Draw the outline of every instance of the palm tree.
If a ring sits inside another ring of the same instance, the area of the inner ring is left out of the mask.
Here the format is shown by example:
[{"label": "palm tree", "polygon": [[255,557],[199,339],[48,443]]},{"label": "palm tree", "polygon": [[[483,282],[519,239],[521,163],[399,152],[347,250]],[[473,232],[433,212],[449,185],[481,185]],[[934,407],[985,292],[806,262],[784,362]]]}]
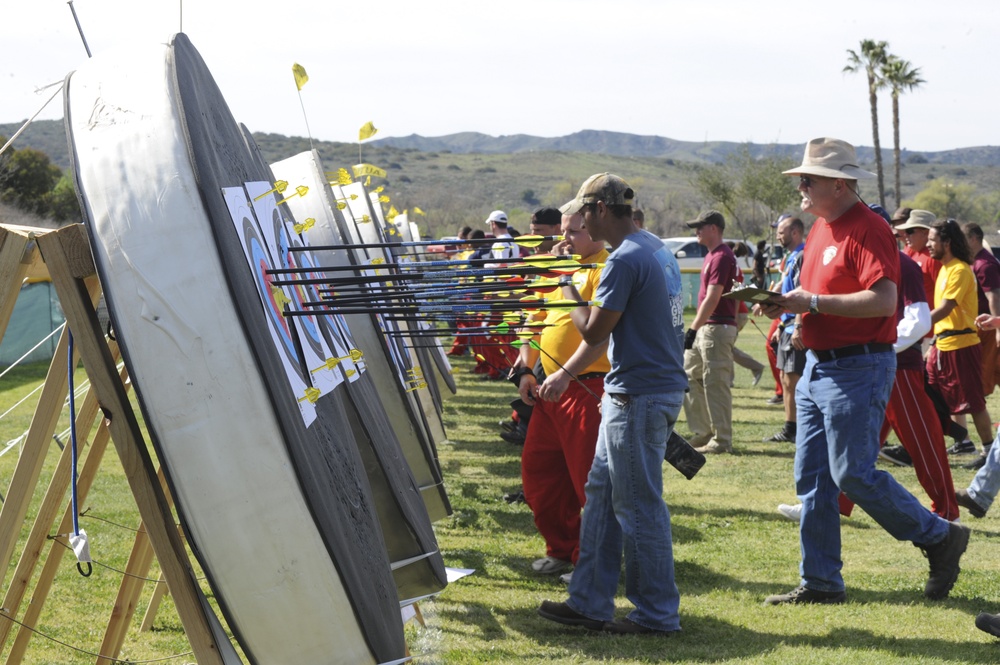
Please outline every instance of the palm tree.
[{"label": "palm tree", "polygon": [[860,44],[860,53],[848,48],[848,63],[842,71],[849,73],[856,73],[863,70],[867,74],[870,104],[879,198],[879,202],[884,207],[884,179],[878,127],[877,100],[877,90],[882,87],[881,78],[881,70],[888,58],[888,45],[887,41],[862,40]]},{"label": "palm tree", "polygon": [[912,68],[911,62],[890,55],[880,71],[885,86],[890,88],[892,99],[893,132],[894,148],[894,180],[896,208],[901,207],[900,157],[899,118],[899,96],[901,92],[911,91],[925,82],[920,76],[920,68]]}]

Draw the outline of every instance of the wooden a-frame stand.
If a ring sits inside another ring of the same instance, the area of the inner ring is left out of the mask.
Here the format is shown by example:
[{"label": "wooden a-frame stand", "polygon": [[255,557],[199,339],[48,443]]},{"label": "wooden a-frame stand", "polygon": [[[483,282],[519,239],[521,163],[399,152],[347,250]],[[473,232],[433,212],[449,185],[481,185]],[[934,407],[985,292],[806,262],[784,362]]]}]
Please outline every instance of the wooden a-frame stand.
[{"label": "wooden a-frame stand", "polygon": [[[174,520],[162,476],[156,472],[127,395],[127,375],[116,370],[117,346],[106,340],[98,322],[94,306],[101,293],[84,228],[77,224],[56,230],[0,225],[0,338],[7,326],[24,277],[47,269],[74,339],[75,355],[82,360],[92,385],[77,414],[77,432],[89,432],[99,414],[103,417],[93,437],[78,482],[78,496],[85,497],[95,477],[109,439],[114,442],[142,520],[115,605],[112,610],[97,664],[111,663],[119,655],[141,591],[140,578],[148,572],[155,552],[163,576],[146,615],[149,622],[162,595],[163,580],[169,588],[188,639],[199,665],[224,665],[223,653],[232,649],[217,642],[209,616],[201,601],[195,575]],[[67,392],[68,333],[64,330],[51,364],[0,514],[0,570],[8,570]],[[50,533],[66,534],[72,527],[71,507],[65,507],[71,472],[69,445],[62,452],[35,518],[13,575],[5,587],[0,616],[0,650],[16,625],[5,616],[16,617]],[[66,548],[53,544],[49,549],[26,611],[19,621],[28,626],[35,626]],[[18,665],[23,659],[32,632],[21,627],[9,652],[6,665]]]}]

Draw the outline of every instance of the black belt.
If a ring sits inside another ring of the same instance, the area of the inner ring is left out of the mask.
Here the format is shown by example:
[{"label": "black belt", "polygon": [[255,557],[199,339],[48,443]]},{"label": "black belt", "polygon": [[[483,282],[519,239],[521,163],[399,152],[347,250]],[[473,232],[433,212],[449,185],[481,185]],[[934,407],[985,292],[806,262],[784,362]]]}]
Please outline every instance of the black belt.
[{"label": "black belt", "polygon": [[827,350],[812,350],[819,362],[827,362],[835,359],[867,354],[890,352],[894,347],[888,343],[870,343],[853,345]]},{"label": "black belt", "polygon": [[943,331],[935,336],[939,339],[942,339],[953,336],[968,334],[974,334],[977,332],[975,330],[966,328],[967,329],[955,330],[947,330]]},{"label": "black belt", "polygon": [[576,378],[581,381],[593,379],[603,379],[607,374],[603,372],[591,372],[578,375]]}]

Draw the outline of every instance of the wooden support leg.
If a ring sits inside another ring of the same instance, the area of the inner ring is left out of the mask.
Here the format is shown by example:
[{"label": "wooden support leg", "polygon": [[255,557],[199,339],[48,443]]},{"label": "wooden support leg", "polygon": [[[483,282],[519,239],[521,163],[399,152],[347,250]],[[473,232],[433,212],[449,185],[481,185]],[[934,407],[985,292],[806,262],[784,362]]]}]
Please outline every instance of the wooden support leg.
[{"label": "wooden support leg", "polygon": [[93,273],[92,262],[81,261],[82,256],[90,257],[88,244],[80,225],[72,225],[38,237],[39,247],[53,280],[69,326],[73,333],[89,376],[98,393],[102,408],[109,419],[111,434],[150,540],[165,577],[169,581],[177,610],[199,665],[223,665],[220,649],[211,630],[210,621],[200,600],[196,581],[169,507],[160,486],[137,420],[116,372],[92,305],[87,300],[81,279]]},{"label": "wooden support leg", "polygon": [[151,597],[140,628],[140,633],[151,630],[161,602],[168,592],[168,588],[162,575],[161,575]]},{"label": "wooden support leg", "polygon": [[[66,493],[71,481],[71,449],[67,446],[62,452],[23,548],[17,567],[4,595],[3,607],[8,614],[16,615],[42,551],[47,537],[65,504]],[[92,387],[83,401],[77,416],[77,429],[81,456],[87,441],[87,435],[92,428],[99,411],[96,391]],[[0,618],[0,650],[5,643],[12,623]],[[84,500],[90,483],[88,479],[85,483],[82,474],[78,485],[80,501]],[[107,427],[99,426],[94,440],[102,436],[107,440]],[[68,514],[70,524],[56,533],[67,533],[72,525],[72,514]],[[117,344],[112,351],[113,358],[117,358]],[[123,381],[126,375],[123,369],[121,376]],[[33,602],[41,602],[37,596]]]},{"label": "wooden support leg", "polygon": [[[99,653],[116,659],[121,653],[129,625],[137,607],[142,592],[148,582],[144,578],[148,575],[154,558],[154,554],[145,530],[144,525],[140,522],[133,546],[112,612]],[[165,487],[165,478],[161,469],[157,472],[161,487]]]}]

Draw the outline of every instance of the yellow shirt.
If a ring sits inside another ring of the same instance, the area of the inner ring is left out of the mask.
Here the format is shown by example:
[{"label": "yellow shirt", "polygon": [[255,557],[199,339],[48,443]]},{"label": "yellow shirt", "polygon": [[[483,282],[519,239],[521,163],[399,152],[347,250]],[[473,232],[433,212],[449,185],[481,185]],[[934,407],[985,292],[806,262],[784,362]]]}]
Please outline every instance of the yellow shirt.
[{"label": "yellow shirt", "polygon": [[[570,316],[570,308],[560,308],[549,311],[545,321],[549,326],[543,329],[539,346],[546,352],[540,354],[543,369],[547,376],[559,370],[559,365],[545,354],[551,354],[560,364],[565,364],[580,345],[582,338]],[[577,270],[572,276],[574,285],[585,300],[592,300],[600,279],[601,269]],[[579,373],[610,372],[610,362],[606,354]],[[581,263],[604,263],[608,257],[608,252],[603,249],[599,252],[581,260]]]},{"label": "yellow shirt", "polygon": [[954,257],[952,260],[942,265],[935,284],[934,301],[935,308],[939,307],[945,300],[955,301],[956,305],[946,317],[934,324],[934,335],[939,335],[944,331],[971,330],[972,333],[948,336],[943,338],[939,337],[935,343],[939,351],[952,351],[978,344],[980,339],[976,333],[975,319],[978,311],[978,304],[975,277],[969,265]]}]

